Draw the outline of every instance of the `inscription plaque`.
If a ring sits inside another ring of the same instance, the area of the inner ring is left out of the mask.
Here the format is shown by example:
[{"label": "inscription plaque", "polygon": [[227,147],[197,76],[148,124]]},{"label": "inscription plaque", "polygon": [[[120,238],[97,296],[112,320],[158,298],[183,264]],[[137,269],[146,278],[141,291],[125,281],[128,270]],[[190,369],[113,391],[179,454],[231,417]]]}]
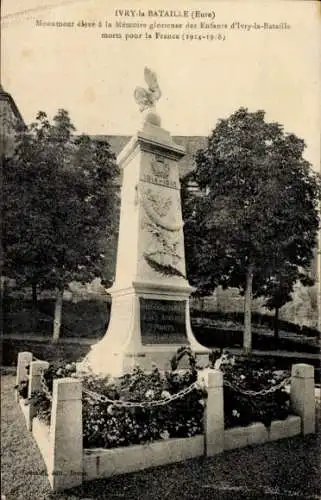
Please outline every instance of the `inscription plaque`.
[{"label": "inscription plaque", "polygon": [[140,298],[140,323],[142,343],[145,344],[187,344],[185,308],[186,306],[186,301],[179,301],[151,299]]},{"label": "inscription plaque", "polygon": [[144,174],[141,180],[147,183],[155,184],[156,185],[167,187],[174,189],[179,189],[178,183],[174,180],[165,179],[160,177],[158,177],[148,174]]}]

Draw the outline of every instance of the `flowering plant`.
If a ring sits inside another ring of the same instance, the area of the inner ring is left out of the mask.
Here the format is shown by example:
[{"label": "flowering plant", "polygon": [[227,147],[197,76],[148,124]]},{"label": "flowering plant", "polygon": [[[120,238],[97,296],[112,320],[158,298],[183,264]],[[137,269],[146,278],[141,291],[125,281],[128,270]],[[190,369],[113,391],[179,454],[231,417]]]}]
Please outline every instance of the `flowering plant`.
[{"label": "flowering plant", "polygon": [[46,392],[42,391],[34,391],[31,395],[26,404],[32,403],[35,413],[39,419],[48,425],[50,424],[51,412],[51,401],[47,394],[52,392],[53,384],[53,379],[75,376],[76,372],[76,364],[74,363],[65,364],[65,363],[60,361],[50,363],[48,368],[43,371],[43,383],[46,389]]},{"label": "flowering plant", "polygon": [[21,380],[18,384],[14,386],[14,389],[17,390],[18,393],[20,398],[25,399],[29,398],[28,397],[29,385],[29,375],[30,365],[27,365],[26,368],[27,375],[25,379]]},{"label": "flowering plant", "polygon": [[[206,394],[204,390],[197,386],[192,386],[190,390],[180,398],[172,398],[179,392],[190,387],[197,379],[196,369],[176,370],[161,373],[155,364],[150,372],[145,372],[138,366],[134,368],[133,372],[116,379],[109,377],[102,378],[89,372],[79,375],[76,371],[76,364],[65,365],[61,362],[50,364],[43,374],[43,379],[48,393],[52,391],[54,378],[71,377],[81,377],[83,388],[100,395],[97,399],[84,390],[83,395],[83,443],[85,448],[98,447],[109,448],[125,446],[174,437],[186,437],[195,435],[203,432],[204,398]],[[49,425],[51,412],[51,402],[45,392],[32,393],[32,402],[38,417]],[[153,406],[154,401],[164,401],[164,404]],[[133,406],[125,402],[138,403]]]},{"label": "flowering plant", "polygon": [[29,382],[28,380],[22,380],[18,383],[20,384],[15,385],[14,389],[16,389],[18,393],[20,398],[25,399],[27,399],[28,398]]},{"label": "flowering plant", "polygon": [[48,398],[44,392],[36,391],[31,394],[31,396],[28,400],[28,404],[32,403],[34,409],[37,417],[48,426],[50,424],[51,414],[51,402]]},{"label": "flowering plant", "polygon": [[[117,381],[113,380],[104,385],[105,395],[114,400],[116,404],[94,401],[84,393],[83,402],[83,417],[84,447],[101,447],[108,448],[120,446],[124,446],[173,437],[186,437],[202,433],[204,408],[203,403],[204,392],[196,387],[182,398],[171,401],[172,396],[196,381],[196,374],[189,369],[181,373],[173,371],[161,373],[155,365],[150,373],[144,372],[138,365],[131,374],[126,375]],[[167,399],[166,404],[155,407],[147,403]],[[138,406],[130,407],[120,405],[122,401],[136,402]],[[96,377],[97,387],[92,378],[91,389],[96,391],[101,381]]]},{"label": "flowering plant", "polygon": [[246,426],[253,422],[261,422],[268,427],[271,425],[272,420],[284,420],[292,411],[290,403],[290,397],[284,386],[277,386],[280,382],[288,377],[289,373],[285,371],[278,371],[264,365],[258,366],[253,366],[246,360],[238,360],[233,364],[224,364],[219,368],[223,371],[224,391],[224,419],[226,428],[237,426]]}]

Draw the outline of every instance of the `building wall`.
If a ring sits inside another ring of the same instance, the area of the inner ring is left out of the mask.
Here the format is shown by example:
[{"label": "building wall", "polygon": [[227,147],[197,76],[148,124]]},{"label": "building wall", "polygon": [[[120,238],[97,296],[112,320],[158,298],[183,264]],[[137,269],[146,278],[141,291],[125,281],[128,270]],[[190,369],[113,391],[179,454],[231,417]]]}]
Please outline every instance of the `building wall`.
[{"label": "building wall", "polygon": [[15,103],[10,94],[4,91],[0,85],[0,139],[1,157],[5,157],[11,155],[13,151],[14,147],[15,132],[15,128],[17,124],[25,125],[21,115]]}]

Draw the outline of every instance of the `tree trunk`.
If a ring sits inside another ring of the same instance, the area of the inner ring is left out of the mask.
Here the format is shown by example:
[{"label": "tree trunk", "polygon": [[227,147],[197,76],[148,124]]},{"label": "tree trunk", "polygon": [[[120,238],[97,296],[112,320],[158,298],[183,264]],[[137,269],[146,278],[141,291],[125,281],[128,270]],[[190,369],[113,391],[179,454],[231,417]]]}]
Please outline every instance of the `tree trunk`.
[{"label": "tree trunk", "polygon": [[38,309],[37,290],[37,284],[36,282],[32,282],[32,306],[31,311],[32,317],[31,322],[32,320],[32,326],[34,333],[36,333],[38,325]]},{"label": "tree trunk", "polygon": [[244,327],[243,348],[245,353],[249,353],[252,348],[252,343],[251,320],[252,296],[253,270],[253,267],[254,266],[250,265],[247,270],[246,278],[246,282],[244,302]]},{"label": "tree trunk", "polygon": [[274,337],[275,339],[279,339],[279,307],[277,307],[275,308],[274,325]]},{"label": "tree trunk", "polygon": [[32,306],[33,310],[37,310],[37,284],[38,283],[34,282],[32,284]]},{"label": "tree trunk", "polygon": [[54,321],[53,336],[52,340],[53,342],[57,342],[59,338],[60,334],[61,324],[62,315],[63,299],[63,295],[64,289],[60,287],[57,291],[55,306],[54,317]]},{"label": "tree trunk", "polygon": [[9,309],[9,298],[8,287],[6,278],[4,278],[1,282],[2,288],[1,292],[2,296],[2,305],[3,303],[2,312],[2,322],[0,319],[0,326],[2,327],[2,331],[5,333],[8,327],[8,323],[9,313],[8,315]]}]

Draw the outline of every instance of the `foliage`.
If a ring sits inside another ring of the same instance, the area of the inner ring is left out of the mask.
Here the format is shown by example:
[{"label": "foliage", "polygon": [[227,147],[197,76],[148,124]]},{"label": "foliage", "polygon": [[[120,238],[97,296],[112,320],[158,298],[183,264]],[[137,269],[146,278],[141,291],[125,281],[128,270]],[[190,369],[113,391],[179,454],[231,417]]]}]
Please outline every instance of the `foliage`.
[{"label": "foliage", "polygon": [[273,279],[283,288],[281,300],[287,300],[289,296],[280,281],[285,275],[288,289],[298,277],[299,268],[308,270],[316,243],[319,222],[317,208],[320,197],[320,179],[303,156],[305,146],[304,141],[293,134],[286,134],[278,123],[266,123],[264,110],[251,113],[246,109],[241,108],[226,119],[220,120],[208,140],[207,147],[197,152],[196,167],[192,177],[200,189],[198,196],[188,196],[186,186],[184,195],[186,220],[184,228],[187,251],[187,269],[191,282],[198,287],[198,294],[209,294],[218,286],[239,288],[245,295],[245,333],[250,348],[250,317],[252,292],[276,299],[276,294],[267,283]]},{"label": "foliage", "polygon": [[[279,371],[265,367],[252,367],[246,360],[242,362],[237,362],[234,366],[228,365],[222,365],[224,385],[224,416],[225,428],[237,426],[246,426],[254,422],[261,422],[268,427],[271,425],[272,420],[283,420],[291,413],[290,396],[283,387],[273,391],[273,387],[278,384],[290,374],[284,370]],[[261,395],[256,395],[246,394],[246,391],[253,391],[258,392],[266,389],[271,391]]]},{"label": "foliage", "polygon": [[270,276],[263,276],[263,280],[260,280],[260,275],[256,278],[254,289],[254,296],[257,297],[264,296],[266,299],[264,305],[270,310],[275,310],[274,327],[274,334],[278,338],[280,325],[278,316],[279,314],[279,309],[292,299],[295,284],[299,282],[304,286],[314,286],[314,281],[306,272],[302,272],[301,268],[287,261],[282,261],[279,266],[275,268]]},{"label": "foliage", "polygon": [[[77,301],[67,300],[63,300],[63,313],[61,329],[61,337],[84,337],[99,338],[104,334],[108,325],[110,314],[110,303],[103,297]],[[40,334],[47,337],[52,335],[52,321],[54,317],[55,302],[54,298],[46,299],[38,298],[38,307],[37,328],[33,328],[32,318],[33,312],[31,299],[13,298],[12,296],[3,300],[3,307],[6,311],[6,317],[3,318],[3,330],[5,334],[16,333],[14,334],[31,335]]]},{"label": "foliage", "polygon": [[179,348],[178,349],[176,353],[173,357],[170,362],[172,370],[176,370],[178,367],[181,360],[185,357],[189,360],[188,361],[191,372],[195,372],[196,370],[196,358],[195,354],[189,346],[183,346]]},{"label": "foliage", "polygon": [[37,418],[43,422],[47,425],[50,425],[51,413],[52,406],[50,401],[47,397],[44,392],[40,391],[34,391],[28,401],[28,403],[33,405]]},{"label": "foliage", "polygon": [[86,282],[102,274],[105,260],[104,249],[114,236],[117,222],[115,218],[118,201],[117,188],[115,182],[118,172],[114,156],[111,152],[107,143],[101,143],[84,135],[74,136],[74,127],[66,110],[59,110],[51,124],[45,113],[39,112],[36,121],[25,130],[18,133],[14,155],[6,160],[4,172],[3,240],[4,252],[4,274],[17,280],[24,285],[36,285],[41,287],[63,289],[68,282],[75,280]]},{"label": "foliage", "polygon": [[14,387],[17,391],[19,395],[22,399],[27,399],[28,397],[29,380],[22,380]]},{"label": "foliage", "polygon": [[[201,433],[203,429],[203,415],[204,411],[203,400],[204,395],[202,390],[195,389],[183,398],[155,408],[140,406],[128,408],[93,401],[85,396],[83,403],[84,447],[101,447],[108,448],[120,446],[125,446],[174,437],[186,437]],[[167,398],[187,387],[195,380],[195,375],[189,370],[179,373],[174,371],[162,374],[155,366],[151,373],[145,373],[141,368],[136,367],[132,375],[124,376],[119,387],[113,382],[108,388],[108,397],[118,399],[137,402]]]},{"label": "foliage", "polygon": [[29,398],[28,397],[29,387],[29,379],[30,365],[26,365],[25,370],[26,368],[26,378],[22,379],[14,388],[18,393],[20,398],[25,399]]},{"label": "foliage", "polygon": [[[18,409],[12,396],[12,389],[14,385],[14,378],[11,373],[2,377],[2,394],[1,407],[3,420],[1,441],[2,493],[9,499],[44,499],[49,500],[86,498],[107,500],[121,494],[126,498],[168,498],[170,490],[170,500],[177,500],[200,497],[200,479],[204,485],[213,484],[213,477],[216,484],[225,483],[228,476],[233,484],[238,478],[242,478],[242,484],[247,484],[247,491],[242,497],[264,498],[263,491],[267,485],[275,486],[275,475],[277,470],[278,487],[283,491],[290,490],[301,493],[301,499],[310,496],[317,497],[320,493],[320,441],[315,435],[299,436],[289,444],[288,440],[271,442],[267,447],[242,448],[231,453],[224,453],[204,462],[202,458],[172,465],[168,467],[159,467],[155,475],[155,469],[141,471],[136,473],[84,482],[82,486],[65,493],[52,493],[46,474],[46,468],[40,453],[35,452],[36,448],[31,442],[23,418],[18,417]],[[205,494],[205,498],[222,497],[232,498],[232,493],[211,493]],[[33,475],[30,481],[30,470]]]},{"label": "foliage", "polygon": [[[44,378],[47,388],[51,393],[54,379],[69,376],[80,378],[84,388],[99,395],[99,399],[83,391],[83,444],[85,448],[99,447],[112,448],[177,437],[189,437],[203,432],[204,400],[207,395],[206,390],[198,385],[182,397],[172,401],[170,397],[189,387],[197,380],[198,374],[195,363],[195,356],[187,347],[181,347],[171,362],[177,369],[161,372],[155,364],[150,372],[146,372],[136,365],[132,373],[118,378],[100,377],[90,372],[82,374],[76,373],[76,363],[64,364],[63,362],[51,363],[44,373]],[[224,419],[226,428],[239,425],[246,426],[253,422],[262,422],[268,427],[274,419],[285,419],[291,412],[289,395],[283,387],[274,390],[274,386],[290,375],[286,371],[258,365],[249,362],[249,358],[234,360],[227,353],[223,353],[219,369],[223,371],[224,389]],[[31,399],[38,417],[49,424],[51,412],[51,403],[44,392],[32,393]],[[190,369],[178,370],[178,364],[185,355],[189,359]],[[222,353],[212,351],[210,356],[211,368]],[[154,407],[148,404],[153,401],[169,399],[165,404]],[[258,395],[246,394],[248,390],[256,392],[267,389],[267,393]],[[132,407],[126,406],[124,402],[133,402],[137,404]]]},{"label": "foliage", "polygon": [[[310,329],[306,327],[301,329],[299,325],[292,325],[289,323],[281,321],[281,334],[279,338],[272,337],[274,317],[270,316],[262,317],[262,323],[257,321],[258,316],[255,316],[254,324],[252,327],[252,343],[253,349],[264,351],[280,351],[279,354],[283,351],[291,352],[316,353],[320,352],[320,332],[316,329]],[[239,313],[234,314],[206,315],[192,318],[192,324],[193,332],[197,340],[206,347],[213,348],[221,348],[242,347],[243,337],[242,324],[243,318],[243,314]]]},{"label": "foliage", "polygon": [[152,268],[156,271],[164,275],[165,276],[179,276],[185,278],[185,276],[177,269],[174,266],[170,265],[165,265],[157,262],[152,259],[147,255],[145,255],[145,259]]},{"label": "foliage", "polygon": [[283,262],[281,267],[278,269],[274,269],[274,273],[267,277],[261,284],[259,275],[255,284],[254,295],[258,297],[263,296],[266,298],[265,305],[269,310],[280,308],[291,300],[294,289],[294,286],[299,280],[303,286],[313,286],[314,282],[312,278],[307,274],[301,271],[301,269],[287,262]]},{"label": "foliage", "polygon": [[70,377],[74,376],[76,372],[76,363],[67,363],[67,364],[63,361],[55,361],[50,363],[49,362],[49,367],[43,371],[43,379],[49,392],[53,393],[52,392],[53,388],[53,383],[54,379]]},{"label": "foliage", "polygon": [[[203,428],[204,398],[204,390],[195,388],[183,398],[155,408],[146,407],[138,405],[133,408],[121,407],[113,404],[97,401],[83,392],[83,433],[84,447],[99,447],[110,448],[120,446],[124,446],[173,437],[186,437],[201,433]],[[196,380],[197,374],[194,370],[173,371],[161,373],[156,366],[148,373],[137,366],[132,373],[117,379],[113,379],[109,377],[102,378],[90,373],[82,376],[83,387],[116,401],[123,400],[137,403],[167,398],[192,384]],[[44,377],[48,390],[52,391],[53,379],[69,376],[76,376],[74,363],[66,365],[60,362],[50,364],[49,368],[44,373]],[[32,399],[37,415],[47,423],[50,423],[51,404],[44,393],[33,393]]]},{"label": "foliage", "polygon": [[[43,371],[43,381],[46,387],[46,390],[50,393],[52,393],[53,387],[53,383],[54,379],[63,378],[67,377],[74,376],[76,371],[76,363],[71,363],[67,364],[61,361],[57,361],[49,364],[49,367]],[[52,405],[51,401],[43,390],[32,392],[31,397],[28,399],[28,403],[33,405],[34,410],[37,417],[42,421],[48,425],[50,424],[51,413]]]},{"label": "foliage", "polygon": [[[231,327],[234,329],[238,329],[240,324],[244,322],[244,313],[236,311],[220,311],[191,309],[190,313],[191,315],[192,327],[195,328],[199,324],[208,324],[214,327]],[[280,328],[285,332],[293,333],[299,335],[304,335],[310,337],[319,337],[319,330],[287,321],[285,320],[280,320]],[[262,314],[254,311],[252,314],[253,323],[259,327],[266,327],[267,330],[273,328],[273,316],[266,314]]]}]

